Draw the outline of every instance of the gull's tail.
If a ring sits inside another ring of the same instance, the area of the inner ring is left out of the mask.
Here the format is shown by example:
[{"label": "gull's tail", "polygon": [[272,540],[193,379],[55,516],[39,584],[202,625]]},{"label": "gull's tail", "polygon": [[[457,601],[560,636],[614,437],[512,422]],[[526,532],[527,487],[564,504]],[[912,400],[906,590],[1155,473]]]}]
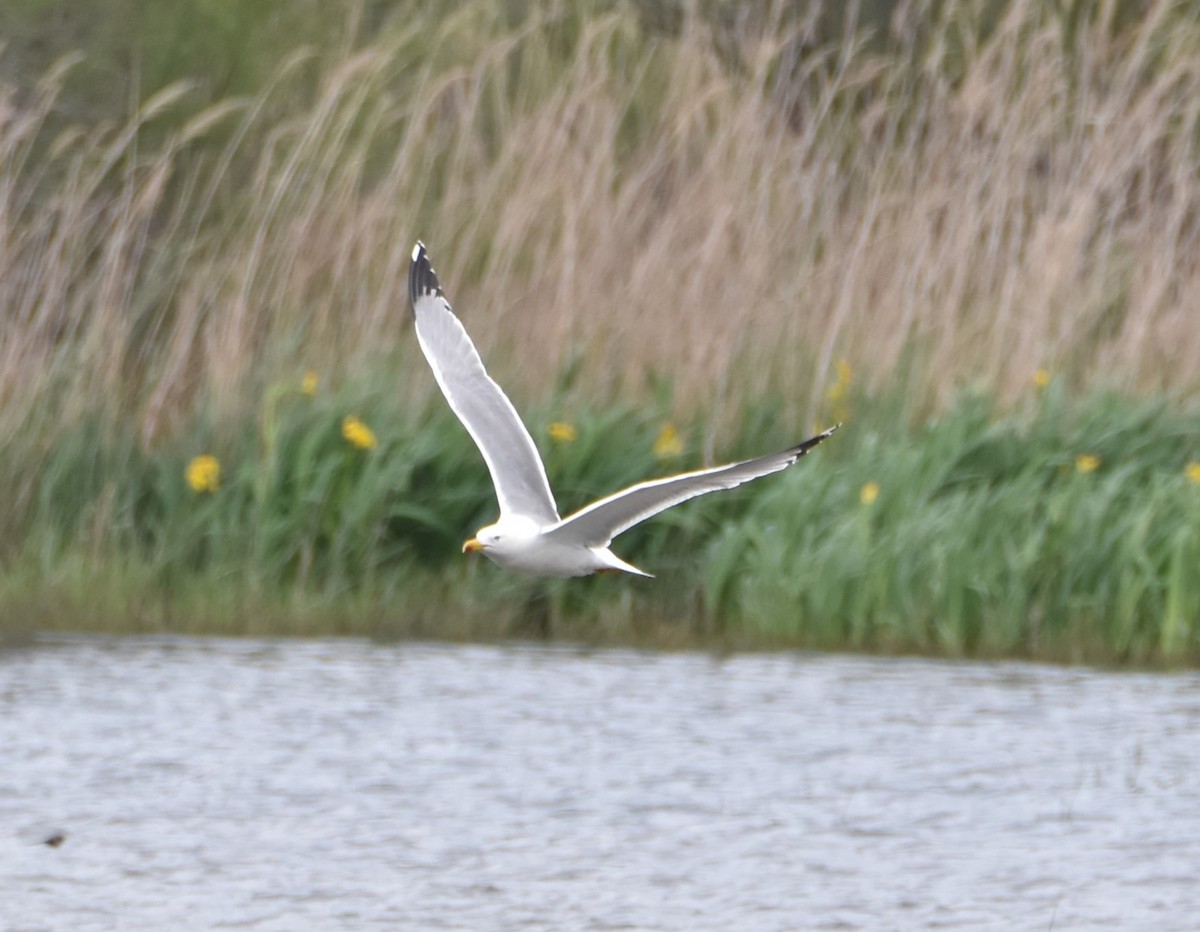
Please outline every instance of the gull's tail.
[{"label": "gull's tail", "polygon": [[591,550],[606,564],[605,568],[598,572],[611,573],[623,572],[648,578],[654,578],[653,574],[648,573],[623,560],[606,547],[595,547]]}]

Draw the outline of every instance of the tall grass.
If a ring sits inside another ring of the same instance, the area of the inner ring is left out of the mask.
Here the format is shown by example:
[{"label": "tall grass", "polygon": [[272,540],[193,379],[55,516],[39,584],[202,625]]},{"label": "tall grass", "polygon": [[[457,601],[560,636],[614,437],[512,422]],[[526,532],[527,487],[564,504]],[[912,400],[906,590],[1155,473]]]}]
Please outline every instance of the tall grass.
[{"label": "tall grass", "polygon": [[706,596],[715,616],[736,618],[751,631],[820,645],[962,654],[1045,656],[1073,660],[1197,657],[1200,589],[1194,570],[1200,563],[1200,465],[1184,468],[1200,444],[1195,411],[1176,413],[1161,401],[1134,404],[1115,396],[1095,395],[1081,403],[1068,402],[1057,385],[1037,398],[1031,409],[1001,417],[980,396],[965,396],[952,412],[905,436],[870,417],[836,468],[801,471],[766,489],[736,521],[725,526],[710,552],[705,577]]},{"label": "tall grass", "polygon": [[[505,383],[542,397],[573,362],[588,391],[640,391],[649,373],[674,381],[678,405],[720,414],[767,390],[781,391],[810,417],[836,357],[848,357],[875,387],[900,383],[919,407],[954,396],[965,381],[1012,397],[1037,365],[1048,365],[1082,388],[1101,382],[1146,388],[1194,388],[1200,375],[1200,335],[1190,323],[1197,270],[1197,25],[1164,2],[1119,31],[1101,15],[1081,23],[1017,3],[982,43],[965,45],[978,26],[951,12],[929,34],[880,53],[851,33],[840,46],[797,53],[798,34],[761,27],[718,45],[698,20],[672,38],[646,34],[632,12],[508,21],[482,2],[410,18],[334,62],[295,54],[255,96],[222,101],[197,112],[184,84],[154,90],[126,126],[80,125],[43,139],[63,72],[49,73],[33,93],[10,95],[0,135],[0,294],[6,313],[0,387],[6,420],[19,422],[52,397],[55,416],[106,407],[136,421],[146,441],[203,413],[245,415],[271,381],[305,363],[343,374],[380,355],[396,361],[398,395],[421,397],[429,380],[405,381],[416,362],[398,286],[415,236],[429,241],[452,294]],[[147,151],[143,132],[169,115],[176,130]]]},{"label": "tall grass", "polygon": [[[246,92],[223,99],[204,81],[149,87],[126,122],[71,120],[70,61],[0,96],[0,482],[13,492],[0,515],[0,556],[35,579],[72,569],[67,554],[182,589],[213,571],[255,592],[285,585],[330,596],[357,590],[390,599],[451,551],[453,534],[488,516],[473,451],[446,414],[407,326],[403,280],[413,239],[429,242],[445,285],[495,374],[537,424],[556,417],[613,424],[592,456],[552,450],[588,494],[643,476],[653,457],[611,460],[610,451],[646,450],[665,418],[687,423],[694,463],[789,441],[837,411],[826,395],[839,359],[848,360],[865,395],[905,426],[951,410],[967,386],[996,400],[997,419],[1026,397],[1032,371],[1045,366],[1072,395],[1111,388],[1178,399],[1200,387],[1200,332],[1192,322],[1199,267],[1200,26],[1184,7],[1157,0],[1128,22],[1113,3],[1089,15],[1012,2],[996,20],[952,4],[927,23],[896,13],[883,36],[848,28],[830,43],[782,4],[775,15],[723,24],[693,15],[658,31],[627,6],[557,7],[537,14],[473,1],[414,6],[354,47],[349,26],[325,47],[296,49],[227,83]],[[1078,566],[1062,549],[1116,519],[1136,479],[1140,503],[1184,515],[1181,449],[1086,495],[1041,482],[1047,456],[1035,456],[995,503],[988,483],[944,488],[914,472],[910,504],[925,523],[880,537],[856,506],[857,467],[844,479],[808,466],[761,498],[692,591],[704,626],[736,614],[772,631],[794,622],[848,625],[852,643],[960,648],[1033,643],[1073,619],[1111,616],[1046,582],[1022,601],[1014,587],[1060,558],[1064,573],[1124,610],[1118,629],[1191,616],[1186,531],[1163,543],[1152,518]],[[193,496],[180,479],[188,456],[215,450],[228,470],[220,499]],[[816,480],[822,508],[850,507],[797,524],[767,522],[783,495]],[[639,532],[632,542],[664,555],[707,538],[680,516]],[[934,473],[993,428],[918,435]],[[372,420],[385,448],[356,459],[337,434],[341,417],[353,410]],[[844,581],[856,601],[807,602],[806,567]],[[1017,504],[1077,494],[1061,524],[1039,524]],[[1130,543],[1131,582],[1109,583],[1101,556]],[[306,368],[320,374],[324,401],[308,403],[291,390]],[[921,638],[886,634],[904,612],[926,620]],[[571,615],[573,594],[547,589],[547,618]],[[837,546],[854,544],[876,568],[839,563]],[[983,627],[1000,609],[1038,629]],[[776,571],[756,584],[749,554]],[[990,551],[992,522],[1006,524],[1000,551]],[[1080,524],[1083,505],[1103,500],[1092,525]],[[879,514],[895,505],[884,479]],[[1171,645],[1193,643],[1178,621]]]},{"label": "tall grass", "polygon": [[[593,639],[678,644],[783,645],[1141,663],[1200,659],[1200,419],[1160,400],[1140,402],[1100,393],[1072,402],[1060,379],[1004,415],[982,396],[968,394],[937,418],[914,428],[895,418],[895,401],[854,396],[853,423],[796,469],[740,490],[671,511],[618,538],[617,552],[659,575],[659,580],[529,581],[459,554],[458,541],[495,514],[489,480],[467,437],[447,411],[414,419],[384,400],[277,388],[267,411],[227,441],[195,436],[147,454],[130,433],[105,439],[97,422],[82,424],[56,444],[43,465],[29,531],[10,559],[0,593],[0,618],[48,627],[248,633],[337,633],[479,637],[556,634]],[[665,406],[593,408],[574,420],[575,439],[554,441],[545,427],[565,409],[556,405],[529,414],[564,510],[643,477],[696,464],[702,458],[700,425],[683,429],[682,455],[659,461],[654,450]],[[183,479],[188,456],[197,448],[217,451],[224,471],[216,492],[193,492]],[[345,410],[356,410],[381,440],[376,449],[357,449],[342,436],[341,421]],[[769,402],[745,406],[750,428],[736,442],[763,447],[773,419]]]}]

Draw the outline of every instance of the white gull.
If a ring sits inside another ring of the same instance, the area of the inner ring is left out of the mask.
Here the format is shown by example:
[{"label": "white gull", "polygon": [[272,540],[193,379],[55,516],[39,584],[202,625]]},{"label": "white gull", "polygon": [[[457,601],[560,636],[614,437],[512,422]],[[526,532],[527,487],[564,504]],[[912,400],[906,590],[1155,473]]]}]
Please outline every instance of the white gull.
[{"label": "white gull", "polygon": [[502,567],[539,576],[570,577],[616,571],[651,576],[613,554],[608,546],[618,534],[666,509],[697,496],[729,488],[787,468],[834,432],[840,424],[786,450],[748,460],[638,483],[592,503],[561,519],[537,448],[508,397],[486,371],[477,350],[446,299],[423,243],[417,242],[413,251],[408,282],[418,342],[448,403],[476,443],[491,475],[500,509],[499,520],[481,529],[463,545],[463,552],[480,552]]}]

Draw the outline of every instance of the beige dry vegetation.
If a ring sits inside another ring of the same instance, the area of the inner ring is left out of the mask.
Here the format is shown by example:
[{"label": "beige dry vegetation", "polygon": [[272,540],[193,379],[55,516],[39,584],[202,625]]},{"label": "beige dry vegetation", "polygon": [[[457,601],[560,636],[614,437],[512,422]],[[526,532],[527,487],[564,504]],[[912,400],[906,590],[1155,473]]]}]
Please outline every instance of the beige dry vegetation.
[{"label": "beige dry vegetation", "polygon": [[1192,391],[1200,384],[1200,330],[1195,309],[1200,257],[1200,28],[1174,4],[1157,0],[1136,25],[1115,29],[1105,12],[1069,27],[1034,3],[1017,3],[984,42],[977,24],[952,14],[918,40],[900,23],[887,48],[855,38],[825,50],[802,45],[794,26],[742,31],[732,45],[695,21],[673,36],[646,34],[633,13],[619,12],[559,27],[554,21],[506,27],[479,2],[333,59],[299,52],[262,95],[189,114],[186,86],[155,93],[128,126],[59,127],[51,118],[61,75],[48,74],[36,92],[0,95],[0,401],[7,437],[26,425],[47,434],[89,412],[134,419],[144,443],[187,428],[198,416],[233,421],[259,409],[265,385],[312,367],[328,382],[372,372],[400,404],[427,404],[434,390],[408,332],[403,280],[413,239],[425,239],[454,301],[497,375],[525,404],[554,390],[570,368],[576,390],[597,401],[643,390],[648,376],[670,381],[681,413],[724,419],[764,392],[780,392],[798,422],[817,418],[837,358],[847,358],[870,390],[907,392],[916,411],[943,403],[969,382],[1010,398],[1044,365],[1077,385]]}]

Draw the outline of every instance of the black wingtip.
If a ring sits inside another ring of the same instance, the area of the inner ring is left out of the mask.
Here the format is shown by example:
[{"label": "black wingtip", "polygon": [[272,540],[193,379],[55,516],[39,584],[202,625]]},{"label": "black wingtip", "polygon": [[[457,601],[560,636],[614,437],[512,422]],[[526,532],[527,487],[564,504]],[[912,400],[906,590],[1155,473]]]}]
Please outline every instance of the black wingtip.
[{"label": "black wingtip", "polygon": [[800,458],[812,449],[828,438],[842,426],[841,421],[830,428],[811,438],[793,447],[791,451],[796,459]]},{"label": "black wingtip", "polygon": [[409,273],[409,291],[410,301],[414,306],[418,299],[426,295],[444,296],[437,275],[429,261],[427,249],[419,239],[413,249]]}]

